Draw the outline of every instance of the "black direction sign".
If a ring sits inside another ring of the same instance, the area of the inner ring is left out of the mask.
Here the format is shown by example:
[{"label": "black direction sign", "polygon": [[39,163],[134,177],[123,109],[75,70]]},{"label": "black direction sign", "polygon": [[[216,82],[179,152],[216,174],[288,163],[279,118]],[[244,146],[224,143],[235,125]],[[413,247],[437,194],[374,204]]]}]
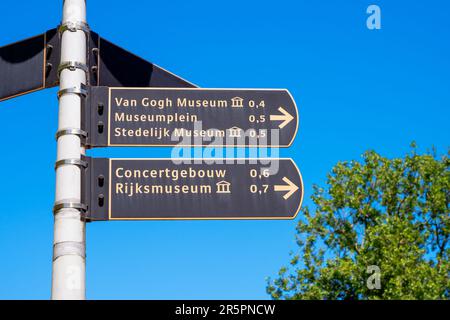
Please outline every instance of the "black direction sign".
[{"label": "black direction sign", "polygon": [[189,88],[116,88],[98,87],[91,89],[88,105],[91,111],[85,113],[85,130],[89,132],[87,144],[93,147],[108,146],[173,146],[177,145],[190,146],[279,146],[286,147],[292,144],[298,128],[298,111],[294,100],[288,90],[274,89],[211,89]]},{"label": "black direction sign", "polygon": [[88,158],[88,168],[84,177],[83,200],[88,206],[86,216],[88,220],[162,220],[243,219],[294,219],[300,209],[303,197],[303,184],[300,172],[292,159],[205,159],[201,160],[187,159],[120,159]]}]

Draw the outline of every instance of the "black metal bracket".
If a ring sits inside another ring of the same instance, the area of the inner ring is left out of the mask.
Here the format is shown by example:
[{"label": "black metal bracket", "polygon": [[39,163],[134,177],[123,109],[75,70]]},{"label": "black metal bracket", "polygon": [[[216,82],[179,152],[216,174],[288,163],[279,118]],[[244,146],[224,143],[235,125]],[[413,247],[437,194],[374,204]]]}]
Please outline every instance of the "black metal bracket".
[{"label": "black metal bracket", "polygon": [[55,86],[59,84],[58,72],[57,69],[60,62],[61,48],[61,42],[56,29],[51,29],[45,33],[46,40],[45,49],[46,54],[45,59],[46,64],[45,67],[45,87],[48,88]]},{"label": "black metal bracket", "polygon": [[100,38],[98,34],[92,31],[89,34],[88,44],[87,48],[88,48],[87,62],[89,69],[87,73],[88,75],[88,82],[90,86],[97,86],[99,81],[99,71],[100,49],[99,50],[100,42]]},{"label": "black metal bracket", "polygon": [[81,202],[86,204],[85,217],[86,221],[103,221],[108,220],[109,214],[109,185],[110,181],[109,172],[109,160],[106,158],[97,158],[83,157],[82,160],[87,162],[88,166],[82,170],[81,180],[82,184]]},{"label": "black metal bracket", "polygon": [[[109,91],[107,87],[89,87],[89,93],[82,107],[82,114],[83,116],[81,124],[81,129],[87,133],[87,136],[85,144],[87,148],[96,147],[105,147],[108,145],[109,107]],[[97,102],[94,105],[93,101]]]}]

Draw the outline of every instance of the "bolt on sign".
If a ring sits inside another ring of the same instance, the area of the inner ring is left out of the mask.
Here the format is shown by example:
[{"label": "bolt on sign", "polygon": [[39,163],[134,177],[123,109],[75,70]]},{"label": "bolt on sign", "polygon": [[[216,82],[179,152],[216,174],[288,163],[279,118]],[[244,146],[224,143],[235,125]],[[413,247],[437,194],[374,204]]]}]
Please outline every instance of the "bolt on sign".
[{"label": "bolt on sign", "polygon": [[266,89],[211,89],[189,88],[122,88],[92,87],[88,96],[83,129],[88,132],[87,145],[92,147],[111,146],[197,146],[201,145],[222,146],[281,146],[286,147],[292,144],[298,128],[298,111],[294,100],[288,90]]},{"label": "bolt on sign", "polygon": [[87,204],[86,220],[177,220],[225,219],[294,219],[300,209],[303,197],[303,184],[300,172],[294,162],[290,159],[186,159],[121,159],[87,158],[88,165],[84,173],[83,184],[84,188],[83,201]]}]

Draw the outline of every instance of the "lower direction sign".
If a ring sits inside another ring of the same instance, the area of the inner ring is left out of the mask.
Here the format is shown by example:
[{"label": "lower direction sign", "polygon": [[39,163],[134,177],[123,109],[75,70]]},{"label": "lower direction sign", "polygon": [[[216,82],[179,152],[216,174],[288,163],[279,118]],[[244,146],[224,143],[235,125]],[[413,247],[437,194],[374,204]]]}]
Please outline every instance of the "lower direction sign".
[{"label": "lower direction sign", "polygon": [[296,105],[289,91],[282,89],[213,89],[191,88],[128,88],[92,87],[90,91],[83,125],[83,129],[88,132],[87,145],[92,147],[113,146],[245,146],[279,146],[286,147],[292,144],[298,128],[298,113]]},{"label": "lower direction sign", "polygon": [[300,172],[292,159],[205,159],[201,160],[187,159],[121,159],[87,158],[88,165],[84,176],[83,201],[88,207],[86,214],[87,220],[120,220],[223,219],[294,219],[300,209],[303,197],[303,184]]}]

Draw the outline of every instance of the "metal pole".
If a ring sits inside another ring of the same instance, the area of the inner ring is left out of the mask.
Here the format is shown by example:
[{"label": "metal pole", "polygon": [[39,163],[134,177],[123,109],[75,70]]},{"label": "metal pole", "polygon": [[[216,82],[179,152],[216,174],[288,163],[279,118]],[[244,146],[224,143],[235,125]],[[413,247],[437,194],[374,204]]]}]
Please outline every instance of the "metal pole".
[{"label": "metal pole", "polygon": [[65,0],[63,4],[63,16],[60,29],[61,43],[61,55],[60,76],[58,137],[57,144],[56,188],[54,214],[54,233],[52,285],[51,299],[72,299],[80,300],[85,299],[85,223],[82,218],[82,206],[80,202],[81,188],[81,155],[85,152],[80,135],[81,111],[81,101],[86,81],[86,59],[87,53],[86,42],[86,5],[85,0]]}]

